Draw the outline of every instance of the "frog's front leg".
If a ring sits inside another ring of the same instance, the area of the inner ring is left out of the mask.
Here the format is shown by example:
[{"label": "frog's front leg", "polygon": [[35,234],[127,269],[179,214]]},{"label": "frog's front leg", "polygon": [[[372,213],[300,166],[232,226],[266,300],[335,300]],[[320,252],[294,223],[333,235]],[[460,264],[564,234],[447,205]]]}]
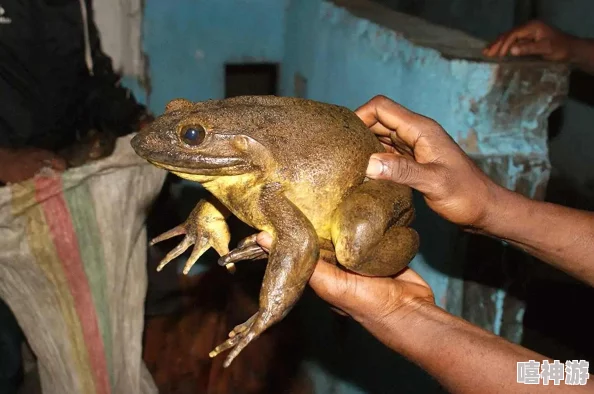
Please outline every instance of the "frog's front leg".
[{"label": "frog's front leg", "polygon": [[246,322],[235,329],[230,333],[230,338],[224,343],[218,346],[210,353],[210,357],[214,357],[228,349],[233,348],[224,363],[224,367],[228,367],[231,363],[246,346],[270,327],[284,318],[296,303],[302,294],[315,268],[319,253],[318,238],[314,227],[301,211],[282,194],[282,190],[278,184],[270,184],[263,188],[259,201],[259,207],[269,222],[263,229],[271,234],[272,242],[259,300],[259,311]]},{"label": "frog's front leg", "polygon": [[406,267],[418,252],[419,244],[419,237],[416,231],[408,226],[414,218],[414,208],[412,202],[412,191],[406,187],[387,180],[370,180],[357,187],[340,205],[334,215],[332,231],[332,239],[335,246],[336,257],[339,263],[348,269],[362,275],[375,276],[391,276],[396,274]]},{"label": "frog's front leg", "polygon": [[[246,260],[254,260],[265,259],[268,257],[268,253],[257,242],[257,237],[260,233],[255,233],[240,241],[235,249],[231,250],[228,254],[220,257],[218,261],[219,265],[228,267],[233,266],[236,262]],[[323,238],[319,238],[320,259],[324,260],[329,263],[333,264],[337,263],[334,251],[334,246],[331,241]]]},{"label": "frog's front leg", "polygon": [[[162,260],[156,270],[159,271],[168,263],[183,253],[192,245],[195,245],[190,256],[185,265],[183,272],[187,274],[202,254],[212,246],[220,255],[225,255],[229,253],[228,247],[230,240],[230,234],[228,226],[225,220],[230,213],[224,206],[212,197],[209,199],[200,201],[192,211],[186,221],[182,224],[153,239],[149,244],[152,245],[170,238],[176,236],[185,234],[185,237],[180,244],[168,253]],[[234,267],[230,264],[228,267],[231,271]]]},{"label": "frog's front leg", "polygon": [[244,260],[255,260],[264,259],[268,257],[267,253],[257,242],[258,233],[249,236],[239,242],[236,248],[232,250],[227,254],[220,257],[218,263],[220,266],[233,267],[236,262]]}]

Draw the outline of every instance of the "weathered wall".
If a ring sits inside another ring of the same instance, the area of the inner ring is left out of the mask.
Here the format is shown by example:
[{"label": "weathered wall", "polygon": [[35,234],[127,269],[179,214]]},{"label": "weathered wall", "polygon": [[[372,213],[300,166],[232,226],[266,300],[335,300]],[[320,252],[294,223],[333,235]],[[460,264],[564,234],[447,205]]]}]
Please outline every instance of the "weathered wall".
[{"label": "weathered wall", "polygon": [[155,113],[161,113],[167,101],[175,97],[183,97],[193,100],[203,100],[211,98],[221,98],[224,94],[224,63],[229,62],[280,62],[283,52],[284,10],[286,6],[286,1],[255,0],[249,1],[236,0],[224,1],[213,1],[177,0],[173,6],[170,2],[155,0],[146,0],[144,15],[144,32],[143,49],[149,57],[150,107]]}]

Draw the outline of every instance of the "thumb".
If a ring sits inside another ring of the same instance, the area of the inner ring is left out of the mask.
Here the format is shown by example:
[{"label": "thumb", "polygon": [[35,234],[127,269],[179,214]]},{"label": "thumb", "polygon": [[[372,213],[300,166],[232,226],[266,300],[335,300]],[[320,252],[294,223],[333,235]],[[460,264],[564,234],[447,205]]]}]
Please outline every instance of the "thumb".
[{"label": "thumb", "polygon": [[427,181],[431,174],[430,169],[412,159],[406,157],[388,153],[376,154],[371,156],[367,170],[367,177],[374,179],[384,179],[393,181],[416,189],[422,193],[427,193],[426,189]]}]

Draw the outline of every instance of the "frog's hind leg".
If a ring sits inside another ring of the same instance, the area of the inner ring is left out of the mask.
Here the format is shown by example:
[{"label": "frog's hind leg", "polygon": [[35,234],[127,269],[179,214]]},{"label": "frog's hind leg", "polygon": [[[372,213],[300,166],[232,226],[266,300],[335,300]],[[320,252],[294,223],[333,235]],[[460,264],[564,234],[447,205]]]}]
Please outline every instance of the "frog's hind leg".
[{"label": "frog's hind leg", "polygon": [[412,202],[412,191],[408,188],[386,180],[369,180],[354,190],[341,204],[336,211],[333,222],[332,237],[338,262],[348,269],[362,275],[373,276],[391,276],[396,274],[408,265],[419,249],[419,237],[416,231],[408,226],[414,218],[414,208]]}]

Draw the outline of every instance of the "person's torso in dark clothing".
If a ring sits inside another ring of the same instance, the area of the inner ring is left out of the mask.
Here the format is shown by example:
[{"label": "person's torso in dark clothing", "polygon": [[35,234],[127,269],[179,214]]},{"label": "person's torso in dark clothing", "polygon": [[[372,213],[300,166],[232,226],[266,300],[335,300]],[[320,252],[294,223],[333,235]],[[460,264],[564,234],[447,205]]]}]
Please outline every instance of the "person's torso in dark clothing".
[{"label": "person's torso in dark clothing", "polygon": [[84,100],[84,86],[88,83],[89,73],[85,61],[85,27],[83,22],[81,6],[78,0],[0,0],[2,18],[0,22],[0,123],[1,143],[12,147],[33,146],[52,150],[59,148],[72,139],[76,132],[79,108]]}]

